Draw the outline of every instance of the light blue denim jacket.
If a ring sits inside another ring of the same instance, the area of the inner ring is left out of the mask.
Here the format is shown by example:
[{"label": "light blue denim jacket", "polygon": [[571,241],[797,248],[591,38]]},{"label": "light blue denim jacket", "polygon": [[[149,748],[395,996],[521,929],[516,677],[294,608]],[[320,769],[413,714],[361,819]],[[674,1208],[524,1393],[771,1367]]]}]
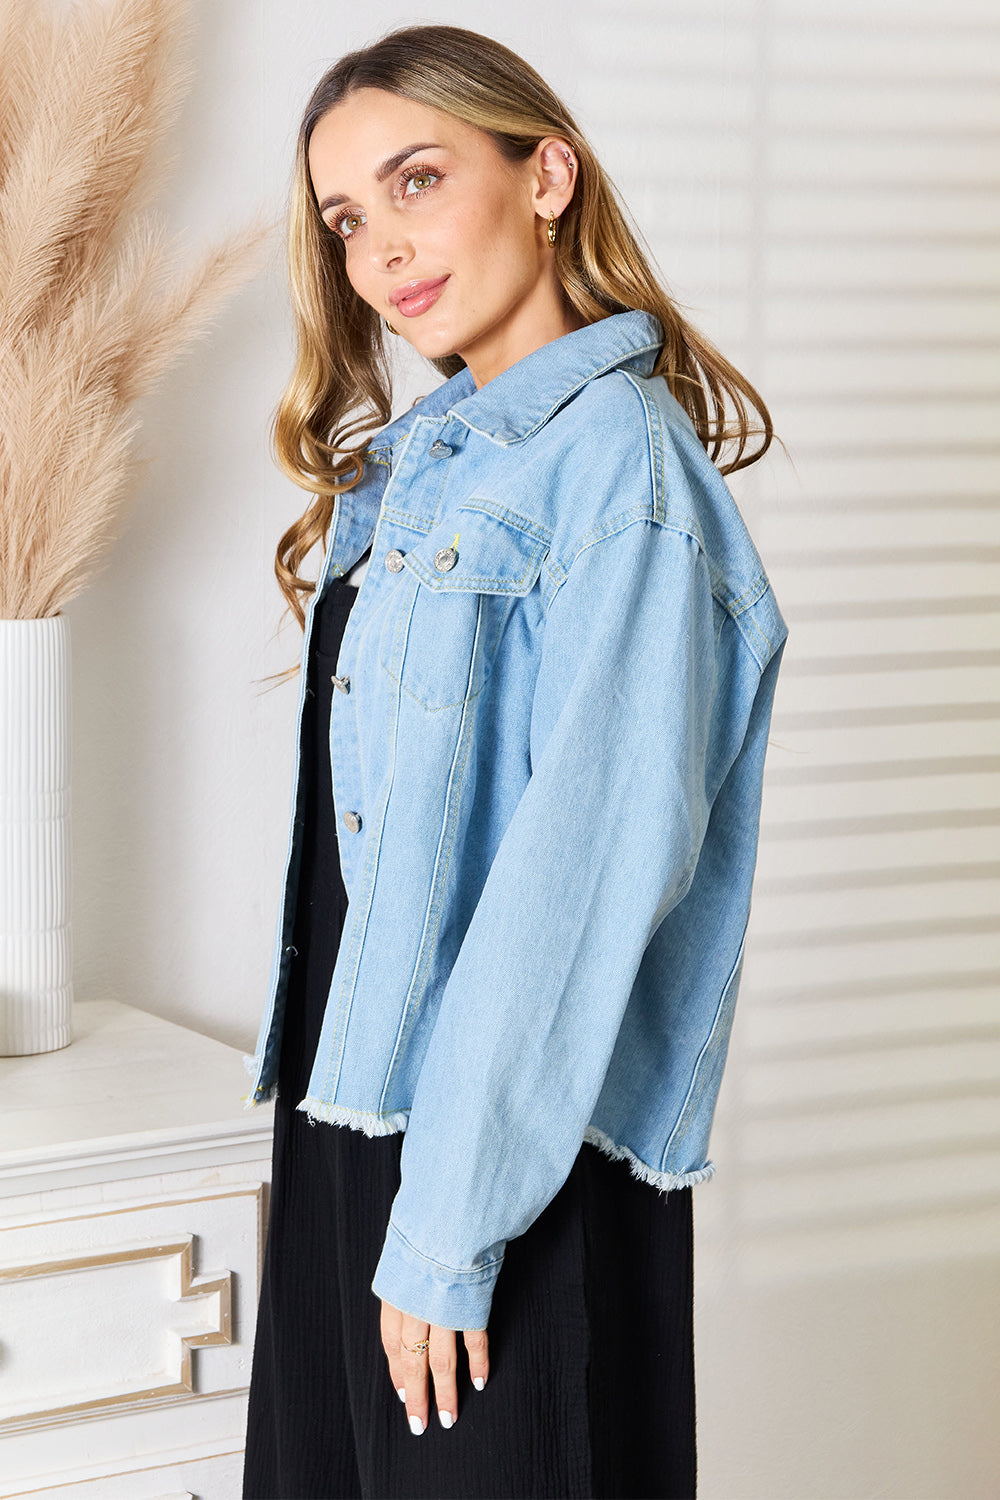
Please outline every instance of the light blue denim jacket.
[{"label": "light blue denim jacket", "polygon": [[[379,1297],[429,1323],[457,1329],[485,1328],[507,1240],[526,1231],[562,1186],[585,1139],[662,1190],[700,1182],[715,1170],[706,1153],[739,982],[757,847],[763,768],[775,683],[787,628],[737,505],[662,377],[650,378],[663,330],[652,315],[628,310],[553,340],[478,388],[465,368],[375,436],[360,484],[338,498],[315,600],[372,545],[372,557],[342,639],[330,728],[334,794],[348,911],[307,1095],[296,1106],[312,1118],[380,1135],[405,1130],[399,1187],[371,1290]],[[275,1094],[302,834],[300,760],[270,990],[257,1044],[248,1107]],[[303,667],[315,604],[307,610]]]}]

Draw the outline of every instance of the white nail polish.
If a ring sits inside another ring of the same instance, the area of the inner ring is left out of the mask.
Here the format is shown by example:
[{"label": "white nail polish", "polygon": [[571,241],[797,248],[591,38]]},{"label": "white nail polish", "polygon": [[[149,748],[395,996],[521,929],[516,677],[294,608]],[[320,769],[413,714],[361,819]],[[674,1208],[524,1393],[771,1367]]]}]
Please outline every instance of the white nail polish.
[{"label": "white nail polish", "polygon": [[442,1427],[446,1429],[451,1429],[455,1421],[450,1411],[443,1410],[439,1412],[439,1419]]},{"label": "white nail polish", "polygon": [[397,1388],[397,1394],[401,1402],[405,1404],[406,1395],[405,1388]]},{"label": "white nail polish", "polygon": [[474,1377],[473,1382],[474,1386],[478,1391],[482,1391],[484,1389],[485,1381],[483,1377]]},{"label": "white nail polish", "polygon": [[425,1429],[424,1424],[418,1415],[413,1414],[409,1418],[409,1424],[411,1432],[415,1435],[422,1435]]}]

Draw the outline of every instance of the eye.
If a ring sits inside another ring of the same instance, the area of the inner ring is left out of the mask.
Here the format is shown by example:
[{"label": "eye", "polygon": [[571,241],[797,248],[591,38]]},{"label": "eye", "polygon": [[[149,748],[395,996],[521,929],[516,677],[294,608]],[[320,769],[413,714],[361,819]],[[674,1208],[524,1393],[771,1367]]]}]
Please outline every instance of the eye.
[{"label": "eye", "polygon": [[329,221],[328,227],[343,240],[348,239],[354,231],[353,227],[345,229],[347,225],[355,226],[363,221],[363,216],[352,212],[346,212]]},{"label": "eye", "polygon": [[[402,174],[408,188],[410,182],[418,183],[422,180],[429,184],[430,179],[438,180],[442,174],[418,166],[410,169]],[[404,197],[413,197],[418,196],[427,191],[428,187],[417,187],[415,192],[404,191]]]}]

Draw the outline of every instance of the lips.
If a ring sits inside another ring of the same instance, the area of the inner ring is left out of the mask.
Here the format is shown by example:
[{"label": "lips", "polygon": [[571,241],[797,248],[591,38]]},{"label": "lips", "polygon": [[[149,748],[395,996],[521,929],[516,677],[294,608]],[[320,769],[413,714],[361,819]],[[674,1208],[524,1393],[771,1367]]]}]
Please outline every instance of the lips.
[{"label": "lips", "polygon": [[411,317],[420,315],[436,301],[448,279],[448,275],[438,278],[414,280],[393,289],[389,294],[389,300],[404,316]]}]

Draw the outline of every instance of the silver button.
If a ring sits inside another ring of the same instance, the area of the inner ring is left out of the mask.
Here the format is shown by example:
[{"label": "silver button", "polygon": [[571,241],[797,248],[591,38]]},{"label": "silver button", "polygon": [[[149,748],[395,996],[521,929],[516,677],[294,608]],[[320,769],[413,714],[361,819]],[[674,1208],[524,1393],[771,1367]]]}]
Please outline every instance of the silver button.
[{"label": "silver button", "polygon": [[387,570],[393,573],[397,573],[401,571],[404,565],[404,555],[399,549],[392,549],[385,555],[385,566]]},{"label": "silver button", "polygon": [[350,680],[349,676],[340,677],[332,675],[331,680],[334,686],[342,692],[346,694],[350,692]]},{"label": "silver button", "polygon": [[434,567],[441,572],[445,572],[454,567],[458,559],[458,554],[454,547],[450,546],[439,550],[434,554]]},{"label": "silver button", "polygon": [[435,458],[444,458],[452,455],[453,449],[450,445],[438,438],[431,446],[429,450],[430,455]]},{"label": "silver button", "polygon": [[346,811],[343,815],[343,820],[348,829],[353,833],[357,833],[361,830],[362,822],[361,815],[355,811]]}]

